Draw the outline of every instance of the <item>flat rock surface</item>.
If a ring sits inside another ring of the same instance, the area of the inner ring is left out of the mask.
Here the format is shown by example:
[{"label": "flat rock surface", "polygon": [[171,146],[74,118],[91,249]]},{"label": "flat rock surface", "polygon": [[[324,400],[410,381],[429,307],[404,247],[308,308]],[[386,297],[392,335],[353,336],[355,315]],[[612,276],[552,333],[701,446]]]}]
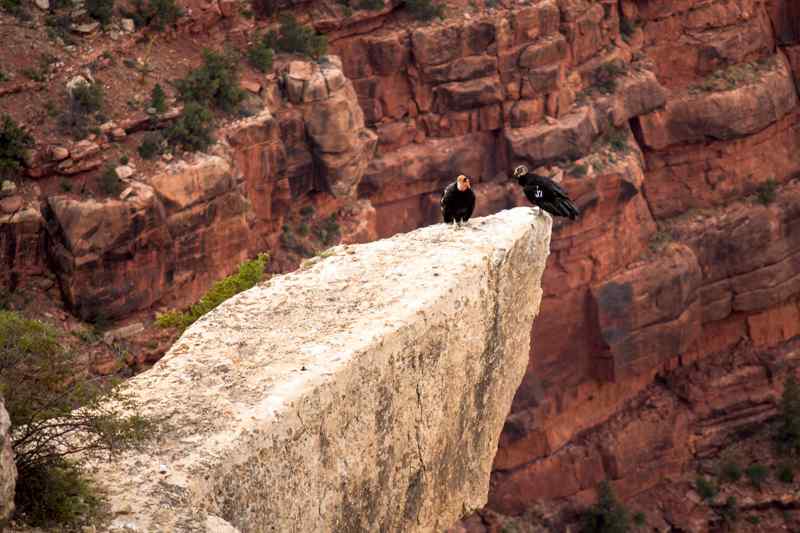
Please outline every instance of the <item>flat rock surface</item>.
[{"label": "flat rock surface", "polygon": [[189,328],[160,363],[127,383],[148,413],[167,418],[158,438],[144,450],[117,454],[112,460],[93,465],[94,477],[108,489],[113,520],[100,531],[238,531],[441,531],[486,501],[491,467],[501,429],[528,362],[530,328],[541,299],[540,282],[548,252],[552,220],[526,207],[471,221],[469,227],[456,230],[440,224],[365,245],[338,246],[293,273],[274,278],[231,299]]}]

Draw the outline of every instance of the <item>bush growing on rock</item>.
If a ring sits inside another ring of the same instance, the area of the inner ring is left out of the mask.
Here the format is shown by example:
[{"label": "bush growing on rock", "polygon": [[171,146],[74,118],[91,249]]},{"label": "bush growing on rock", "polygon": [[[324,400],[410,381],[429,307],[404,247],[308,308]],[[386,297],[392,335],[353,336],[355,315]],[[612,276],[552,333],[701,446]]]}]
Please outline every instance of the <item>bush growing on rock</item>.
[{"label": "bush growing on rock", "polygon": [[91,117],[102,109],[104,98],[102,87],[99,83],[91,83],[87,82],[77,84],[68,95],[68,109],[59,118],[59,124],[62,130],[77,139],[81,139],[87,136],[92,122]]},{"label": "bush growing on rock", "polygon": [[698,476],[695,483],[695,489],[698,494],[705,500],[709,500],[715,497],[718,492],[717,486],[711,481],[702,476]]},{"label": "bush growing on rock", "polygon": [[784,384],[784,388],[779,406],[779,413],[778,418],[779,424],[777,436],[777,442],[780,452],[789,455],[797,455],[800,450],[800,386],[794,376],[791,374]]},{"label": "bush growing on rock", "polygon": [[746,475],[750,481],[753,487],[760,489],[763,483],[767,479],[768,473],[768,469],[764,465],[758,464],[751,464],[745,471]]},{"label": "bush growing on rock", "polygon": [[113,15],[114,5],[114,0],[86,0],[86,8],[88,15],[100,22],[104,26],[110,22]]},{"label": "bush growing on rock", "polygon": [[756,196],[759,203],[766,205],[773,203],[776,198],[778,185],[774,178],[769,178],[767,181],[759,185],[756,190]]},{"label": "bush growing on rock", "polygon": [[610,485],[607,481],[603,481],[598,488],[598,499],[596,504],[584,511],[582,518],[582,524],[581,533],[625,533],[631,530],[629,514],[627,510],[617,499]]},{"label": "bush growing on rock", "polygon": [[139,415],[136,402],[113,383],[106,383],[81,377],[81,363],[77,354],[65,347],[55,329],[39,321],[27,319],[15,312],[0,310],[0,391],[11,419],[11,440],[19,475],[16,490],[17,516],[33,526],[71,525],[97,505],[99,498],[78,467],[70,458],[78,454],[99,455],[142,443],[154,430],[154,421]]},{"label": "bush growing on rock", "polygon": [[183,10],[176,4],[175,0],[134,0],[135,12],[126,12],[125,15],[133,20],[137,27],[150,27],[159,31],[163,31],[166,26],[173,25],[183,14]]},{"label": "bush growing on rock", "polygon": [[273,50],[268,45],[264,38],[260,38],[248,50],[247,55],[249,63],[258,70],[265,73],[270,71],[272,69],[273,59]]},{"label": "bush growing on rock", "polygon": [[167,110],[166,103],[166,96],[160,84],[156,84],[151,92],[151,99],[150,106],[154,108],[157,113],[163,113]]},{"label": "bush growing on rock", "polygon": [[110,165],[103,172],[100,177],[100,187],[104,193],[110,196],[116,196],[122,191],[122,184],[114,166]]},{"label": "bush growing on rock", "polygon": [[216,282],[198,302],[185,311],[172,310],[158,316],[156,322],[160,327],[177,329],[183,331],[201,317],[209,312],[234,295],[252,287],[262,279],[269,259],[269,254],[259,254],[256,259],[246,261],[239,266],[238,272]]},{"label": "bush growing on rock", "polygon": [[423,21],[428,21],[437,18],[444,19],[444,10],[443,6],[433,3],[432,0],[406,0],[406,6],[414,18]]},{"label": "bush growing on rock", "polygon": [[156,157],[161,154],[164,139],[158,132],[149,132],[144,135],[142,142],[138,148],[138,152],[143,159],[148,160],[154,159]]},{"label": "bush growing on rock", "polygon": [[0,179],[5,178],[9,178],[17,174],[24,159],[26,151],[33,143],[32,137],[28,134],[8,115],[4,115],[0,124]]},{"label": "bush growing on rock", "polygon": [[169,145],[188,151],[203,151],[214,142],[212,135],[213,129],[213,115],[207,107],[197,102],[190,102],[185,105],[182,115],[166,131],[166,137]]},{"label": "bush growing on rock", "polygon": [[327,47],[327,40],[325,36],[319,34],[312,28],[299,24],[293,15],[287,14],[282,14],[280,18],[280,25],[279,32],[270,32],[264,40],[267,46],[279,52],[302,54],[314,58],[318,58],[326,53]]},{"label": "bush growing on rock", "polygon": [[186,103],[195,102],[227,112],[233,112],[244,98],[244,94],[239,84],[236,59],[230,55],[219,54],[209,50],[203,50],[204,64],[200,67],[190,72],[187,77],[175,83],[181,99]]}]

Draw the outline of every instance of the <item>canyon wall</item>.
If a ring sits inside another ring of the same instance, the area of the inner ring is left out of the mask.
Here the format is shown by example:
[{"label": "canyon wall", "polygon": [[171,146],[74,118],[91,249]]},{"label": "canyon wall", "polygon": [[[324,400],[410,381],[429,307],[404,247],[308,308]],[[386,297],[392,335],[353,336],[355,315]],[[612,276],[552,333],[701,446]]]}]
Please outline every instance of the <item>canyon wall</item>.
[{"label": "canyon wall", "polygon": [[89,466],[93,477],[108,493],[112,521],[99,530],[152,531],[294,531],[441,531],[464,514],[485,504],[497,441],[514,394],[527,365],[530,329],[541,300],[540,281],[549,251],[551,218],[521,208],[470,221],[470,226],[457,230],[439,225],[364,245],[338,246],[293,273],[275,277],[228,300],[189,328],[155,367],[127,381],[126,388],[141,404],[144,412],[164,420],[155,440],[143,450],[119,453]]},{"label": "canyon wall", "polygon": [[[523,515],[537,502],[570,499],[583,502],[600,479],[610,478],[627,499],[651,490],[668,474],[681,471],[702,451],[692,436],[707,424],[702,395],[716,398],[714,371],[721,358],[745,347],[767,355],[800,333],[798,211],[800,163],[800,7],[791,0],[617,0],[448,1],[444,20],[414,22],[401,2],[387,2],[383,9],[348,13],[342,3],[285,2],[301,20],[326,33],[334,55],[318,63],[279,60],[274,74],[258,75],[260,107],[255,116],[226,125],[214,153],[139,176],[117,199],[95,200],[54,193],[39,204],[3,199],[0,221],[0,280],[13,289],[51,269],[71,310],[92,319],[100,309],[117,319],[195,300],[212,282],[258,251],[272,250],[275,270],[295,267],[300,256],[313,254],[300,231],[327,236],[314,244],[329,244],[326,221],[336,214],[339,240],[361,243],[438,222],[438,192],[460,172],[472,176],[481,215],[525,203],[506,175],[515,163],[563,170],[563,183],[584,213],[577,222],[555,221],[540,316],[531,331],[535,346],[502,435],[491,487],[490,508],[508,515]],[[665,378],[692,368],[701,393],[687,414],[683,396],[661,414],[684,424],[668,435],[650,424],[636,430],[653,438],[598,450],[574,445],[591,431],[622,441],[627,425],[615,422],[620,417],[647,419],[644,400]],[[718,401],[723,436],[774,413],[776,384],[751,368],[732,377],[753,395]],[[28,173],[78,172],[96,158],[98,148],[71,145],[65,164],[49,146]],[[211,19],[190,27],[191,32],[221,31]],[[663,456],[630,453],[634,446],[665,451]],[[121,125],[132,135],[143,123],[133,121]],[[252,33],[254,22],[236,21]],[[567,476],[570,484],[547,483]]]}]

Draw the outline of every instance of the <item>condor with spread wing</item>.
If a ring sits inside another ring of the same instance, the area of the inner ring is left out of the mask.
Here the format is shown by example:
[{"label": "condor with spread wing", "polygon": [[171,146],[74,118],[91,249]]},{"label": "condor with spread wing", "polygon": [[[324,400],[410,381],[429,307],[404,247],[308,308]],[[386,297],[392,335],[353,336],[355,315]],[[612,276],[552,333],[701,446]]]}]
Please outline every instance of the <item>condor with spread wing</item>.
[{"label": "condor with spread wing", "polygon": [[557,183],[551,179],[528,171],[527,167],[520,165],[514,169],[513,176],[522,187],[525,195],[531,203],[554,216],[568,217],[573,220],[581,213],[572,201],[565,190]]}]

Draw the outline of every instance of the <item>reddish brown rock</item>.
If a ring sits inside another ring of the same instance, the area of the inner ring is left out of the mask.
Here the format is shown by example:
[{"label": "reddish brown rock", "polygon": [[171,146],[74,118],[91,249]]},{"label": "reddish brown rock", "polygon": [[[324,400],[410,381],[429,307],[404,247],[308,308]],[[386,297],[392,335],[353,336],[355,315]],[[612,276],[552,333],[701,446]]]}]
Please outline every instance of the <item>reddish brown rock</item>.
[{"label": "reddish brown rock", "polygon": [[674,245],[658,255],[656,259],[619,273],[592,288],[592,298],[602,339],[608,351],[596,353],[598,378],[620,381],[629,373],[646,372],[667,360],[687,351],[699,335],[702,321],[697,291],[701,283],[700,267],[692,250],[685,246]]},{"label": "reddish brown rock", "polygon": [[776,60],[774,70],[766,73],[755,83],[731,90],[720,92],[711,92],[670,99],[665,110],[641,117],[640,122],[643,142],[648,146],[658,150],[673,144],[711,140],[726,140],[756,133],[782,118],[797,106],[798,98],[791,71],[780,55]]},{"label": "reddish brown rock", "polygon": [[510,151],[509,158],[513,160],[521,160],[526,161],[535,166],[552,162],[558,159],[568,157],[577,158],[588,153],[597,131],[590,108],[583,107],[552,124],[541,124],[526,128],[512,129],[505,129],[505,135]]}]

